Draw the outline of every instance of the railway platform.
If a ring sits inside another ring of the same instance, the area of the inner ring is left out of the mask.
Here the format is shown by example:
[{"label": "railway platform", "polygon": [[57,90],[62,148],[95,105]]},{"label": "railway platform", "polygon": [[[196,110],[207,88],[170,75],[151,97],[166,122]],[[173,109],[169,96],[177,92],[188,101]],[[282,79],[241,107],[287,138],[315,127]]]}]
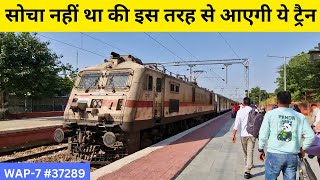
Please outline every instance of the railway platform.
[{"label": "railway platform", "polygon": [[[117,161],[97,170],[91,174],[91,179],[105,180],[108,179],[130,180],[137,179],[157,179],[200,180],[212,179],[221,180],[235,180],[244,179],[243,176],[244,163],[239,134],[235,145],[231,141],[231,137],[234,121],[231,117],[230,113],[226,113],[209,121],[156,144]],[[264,179],[264,164],[258,160],[257,151],[255,151],[254,166],[252,173],[255,179]],[[317,175],[320,179],[320,171],[316,159],[307,159]],[[255,148],[257,150],[257,143]]]},{"label": "railway platform", "polygon": [[28,131],[26,130],[36,129],[54,126],[58,126],[62,125],[63,120],[63,116],[59,116],[57,117],[44,117],[25,119],[18,119],[12,120],[0,121],[1,126],[0,127],[0,134],[4,134],[13,132]]},{"label": "railway platform", "polygon": [[46,117],[26,119],[12,120],[0,121],[0,153],[10,151],[17,149],[26,148],[49,143],[54,141],[53,138],[53,133],[57,127],[62,127],[63,117],[59,116],[60,117]]}]

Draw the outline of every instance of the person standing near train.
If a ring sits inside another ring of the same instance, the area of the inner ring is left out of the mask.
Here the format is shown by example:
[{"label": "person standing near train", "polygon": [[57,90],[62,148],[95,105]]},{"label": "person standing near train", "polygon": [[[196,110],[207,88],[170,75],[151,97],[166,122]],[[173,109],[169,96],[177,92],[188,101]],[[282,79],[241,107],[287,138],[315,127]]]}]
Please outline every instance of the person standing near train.
[{"label": "person standing near train", "polygon": [[241,138],[240,138],[245,159],[245,163],[244,178],[247,179],[252,178],[252,176],[250,172],[253,167],[253,152],[256,140],[257,139],[247,132],[247,125],[249,114],[252,109],[250,106],[250,99],[247,97],[243,99],[243,101],[244,107],[240,109],[237,113],[235,121],[234,129],[232,138],[232,142],[235,143],[236,139],[236,134],[239,128]]}]

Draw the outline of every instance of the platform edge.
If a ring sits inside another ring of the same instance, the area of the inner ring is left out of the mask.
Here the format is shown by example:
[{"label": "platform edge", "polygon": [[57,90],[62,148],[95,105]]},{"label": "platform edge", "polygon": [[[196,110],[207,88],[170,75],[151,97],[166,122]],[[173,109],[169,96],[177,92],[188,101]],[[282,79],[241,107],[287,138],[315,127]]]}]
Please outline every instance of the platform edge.
[{"label": "platform edge", "polygon": [[158,149],[162,148],[181,138],[186,135],[200,128],[225,115],[225,113],[223,114],[218,116],[210,120],[196,126],[180,133],[176,135],[164,140],[157,143],[151,146],[136,152],[128,156],[123,158],[103,167],[98,169],[90,174],[90,179],[92,180],[96,180],[106,174],[111,173],[134,161],[143,157]]}]

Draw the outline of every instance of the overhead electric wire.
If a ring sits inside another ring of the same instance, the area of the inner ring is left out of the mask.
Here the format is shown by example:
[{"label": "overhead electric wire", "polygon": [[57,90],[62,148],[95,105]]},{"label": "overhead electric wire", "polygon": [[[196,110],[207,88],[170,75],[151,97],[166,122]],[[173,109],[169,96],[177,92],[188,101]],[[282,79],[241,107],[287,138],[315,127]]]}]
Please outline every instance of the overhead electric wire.
[{"label": "overhead electric wire", "polygon": [[[195,63],[204,62],[225,62],[227,61],[229,63],[242,63],[248,59],[222,59],[216,60],[212,59],[214,60],[199,60],[185,61],[181,61],[184,63],[188,63],[197,62]],[[170,62],[158,63],[161,64],[178,64],[182,62],[180,61],[176,61],[178,62]],[[236,62],[238,61],[243,61],[241,62]],[[221,63],[216,63],[219,64]]]},{"label": "overhead electric wire", "polygon": [[217,77],[224,81],[227,81],[224,79],[220,76],[214,71],[213,72],[210,68],[209,70],[214,73]]},{"label": "overhead electric wire", "polygon": [[49,37],[41,34],[36,34],[39,36],[41,36],[54,41],[67,45],[81,50],[85,51],[89,53],[96,54],[94,55],[100,56],[104,58],[107,56],[103,55],[102,55],[86,49],[79,47],[76,46],[62,41]]},{"label": "overhead electric wire", "polygon": [[194,58],[198,60],[200,60],[196,57],[187,49],[175,38],[169,33],[167,34],[175,41],[186,51]]},{"label": "overhead electric wire", "polygon": [[219,33],[219,34],[225,42],[233,52],[236,56],[240,59],[239,55],[238,55],[228,42],[220,32]]},{"label": "overhead electric wire", "polygon": [[177,57],[181,60],[183,60],[183,59],[168,48],[154,38],[152,36],[145,32],[146,35],[150,38],[156,42],[171,53],[172,54]]},{"label": "overhead electric wire", "polygon": [[[186,51],[194,58],[198,60],[196,61],[183,61],[186,62],[202,62],[204,61],[200,61],[200,59],[195,56],[186,48],[181,44],[183,43],[181,43],[169,33],[167,34],[175,41]],[[224,79],[215,72],[211,70],[209,71],[211,71],[219,78],[224,81],[225,81]],[[208,67],[204,67],[208,70],[209,70]],[[219,61],[221,61],[220,59]],[[204,62],[206,62],[205,60]],[[174,61],[173,63],[175,63]],[[166,64],[165,62],[164,64]]]},{"label": "overhead electric wire", "polygon": [[85,33],[80,33],[90,38],[102,43],[114,48],[123,52],[124,52],[128,54],[132,54],[131,53],[125,50],[119,48],[109,43],[103,41],[99,39],[89,35]]},{"label": "overhead electric wire", "polygon": [[[242,59],[240,57],[235,51],[232,47],[220,32],[218,32],[218,33],[228,46],[236,56],[240,59]],[[248,60],[247,58],[246,62]]]}]

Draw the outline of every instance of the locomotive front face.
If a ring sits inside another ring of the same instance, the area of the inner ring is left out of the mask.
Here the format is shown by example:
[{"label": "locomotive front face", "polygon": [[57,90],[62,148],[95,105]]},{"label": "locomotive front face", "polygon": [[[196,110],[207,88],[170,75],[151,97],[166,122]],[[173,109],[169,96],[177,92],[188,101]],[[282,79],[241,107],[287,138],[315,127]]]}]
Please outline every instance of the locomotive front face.
[{"label": "locomotive front face", "polygon": [[110,61],[99,65],[87,68],[80,72],[70,95],[69,100],[64,113],[64,131],[58,128],[55,132],[54,137],[57,142],[61,142],[65,136],[68,137],[69,151],[72,155],[78,158],[95,163],[103,164],[114,159],[123,157],[128,154],[128,142],[135,143],[135,139],[130,137],[128,126],[133,120],[134,112],[133,108],[126,108],[126,106],[130,106],[135,98],[139,82],[134,80],[139,78],[143,70],[142,66],[136,62],[132,57],[113,57]]},{"label": "locomotive front face", "polygon": [[133,75],[133,70],[129,69],[125,70],[116,70],[107,72],[99,71],[93,71],[83,72],[80,76],[77,85],[73,91],[64,115],[66,122],[75,122],[79,124],[83,124],[83,123],[95,125],[100,124],[104,125],[107,124],[121,124],[124,118],[125,106],[124,106],[126,102],[128,93],[129,93]]}]

